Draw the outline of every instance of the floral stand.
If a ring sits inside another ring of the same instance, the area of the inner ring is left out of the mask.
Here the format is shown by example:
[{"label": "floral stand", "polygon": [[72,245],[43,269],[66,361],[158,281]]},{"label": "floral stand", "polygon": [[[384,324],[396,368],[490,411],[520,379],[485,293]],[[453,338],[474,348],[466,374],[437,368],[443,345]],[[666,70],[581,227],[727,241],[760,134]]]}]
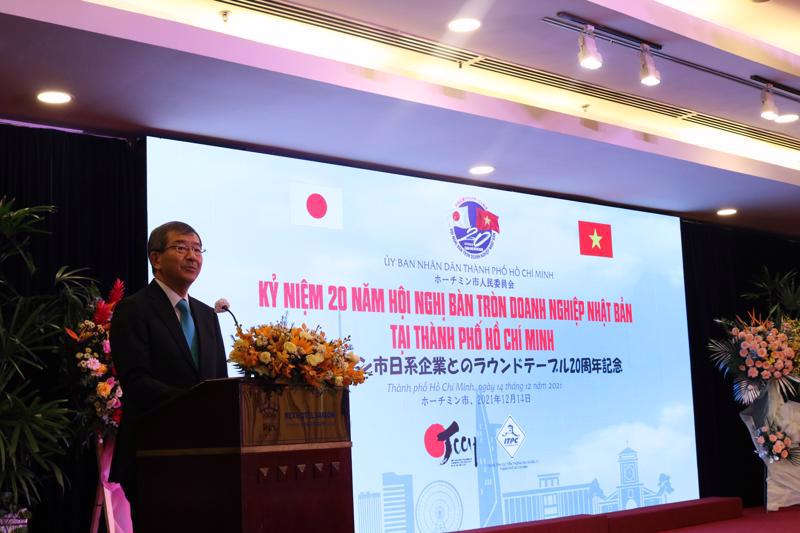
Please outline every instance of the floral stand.
[{"label": "floral stand", "polygon": [[[760,427],[770,420],[778,425],[789,435],[800,436],[800,403],[791,401],[785,401],[777,387],[773,384],[767,388],[764,394],[741,413],[740,417],[749,430],[755,449],[759,450],[763,447],[757,440]],[[768,456],[762,456],[767,471],[766,484],[766,507],[768,511],[774,511],[784,507],[800,504],[800,467],[788,461],[782,460],[773,462]]]},{"label": "floral stand", "polygon": [[119,484],[108,481],[109,474],[115,445],[115,439],[113,435],[104,440],[100,438],[97,439],[96,447],[99,475],[93,516],[91,528],[91,533],[97,533],[99,528],[101,513],[105,509],[106,532],[111,533],[133,533],[130,515],[130,507],[122,488]]}]

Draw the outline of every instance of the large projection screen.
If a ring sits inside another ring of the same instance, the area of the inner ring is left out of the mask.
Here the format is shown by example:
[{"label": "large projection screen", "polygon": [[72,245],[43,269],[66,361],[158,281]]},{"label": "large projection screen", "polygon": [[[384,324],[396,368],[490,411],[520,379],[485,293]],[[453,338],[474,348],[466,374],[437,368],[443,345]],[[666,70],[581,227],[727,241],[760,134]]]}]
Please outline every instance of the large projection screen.
[{"label": "large projection screen", "polygon": [[[679,219],[669,216],[176,141],[150,138],[148,142],[148,221],[150,229],[169,220],[184,220],[196,228],[208,250],[192,295],[210,304],[224,296],[241,322],[247,326],[280,320],[321,326],[331,336],[351,335],[355,349],[373,374],[364,385],[351,389],[355,521],[357,532],[440,532],[586,513],[599,513],[698,498],[698,487]],[[229,316],[219,316],[227,340],[235,330]]]}]

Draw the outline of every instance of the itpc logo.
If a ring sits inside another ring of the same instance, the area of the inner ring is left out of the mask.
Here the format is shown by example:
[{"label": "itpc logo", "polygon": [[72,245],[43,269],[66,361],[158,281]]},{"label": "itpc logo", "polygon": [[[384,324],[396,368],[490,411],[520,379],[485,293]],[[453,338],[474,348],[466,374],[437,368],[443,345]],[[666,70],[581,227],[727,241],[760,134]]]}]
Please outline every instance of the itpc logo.
[{"label": "itpc logo", "polygon": [[496,440],[511,458],[513,458],[521,446],[525,439],[525,435],[523,431],[513,418],[509,415],[497,435]]}]

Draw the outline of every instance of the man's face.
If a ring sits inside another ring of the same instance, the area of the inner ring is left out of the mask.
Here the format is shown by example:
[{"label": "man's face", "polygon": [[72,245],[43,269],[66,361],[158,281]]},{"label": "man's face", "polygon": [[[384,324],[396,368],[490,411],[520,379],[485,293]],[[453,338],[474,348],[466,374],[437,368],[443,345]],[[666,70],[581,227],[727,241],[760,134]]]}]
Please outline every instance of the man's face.
[{"label": "man's face", "polygon": [[[192,250],[202,248],[201,241],[195,233],[181,234],[171,230],[167,233],[167,241],[165,249],[161,252],[151,252],[151,262],[156,272],[156,276],[168,286],[177,292],[188,291],[189,286],[193,283],[201,271],[203,259],[201,255]],[[175,246],[182,246],[188,249],[185,253],[180,253]]]}]

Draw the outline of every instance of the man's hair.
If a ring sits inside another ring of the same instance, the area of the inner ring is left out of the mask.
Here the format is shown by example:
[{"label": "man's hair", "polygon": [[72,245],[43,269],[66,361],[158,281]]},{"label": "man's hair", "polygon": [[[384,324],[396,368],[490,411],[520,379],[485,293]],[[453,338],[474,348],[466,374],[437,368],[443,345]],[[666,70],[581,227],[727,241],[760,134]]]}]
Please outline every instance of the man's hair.
[{"label": "man's hair", "polygon": [[[153,229],[149,237],[147,246],[148,260],[152,252],[164,252],[167,245],[168,232],[173,231],[179,235],[192,234],[196,235],[202,244],[202,240],[196,230],[186,223],[178,221],[172,221],[163,224]],[[154,275],[156,271],[151,267],[151,269]]]}]

